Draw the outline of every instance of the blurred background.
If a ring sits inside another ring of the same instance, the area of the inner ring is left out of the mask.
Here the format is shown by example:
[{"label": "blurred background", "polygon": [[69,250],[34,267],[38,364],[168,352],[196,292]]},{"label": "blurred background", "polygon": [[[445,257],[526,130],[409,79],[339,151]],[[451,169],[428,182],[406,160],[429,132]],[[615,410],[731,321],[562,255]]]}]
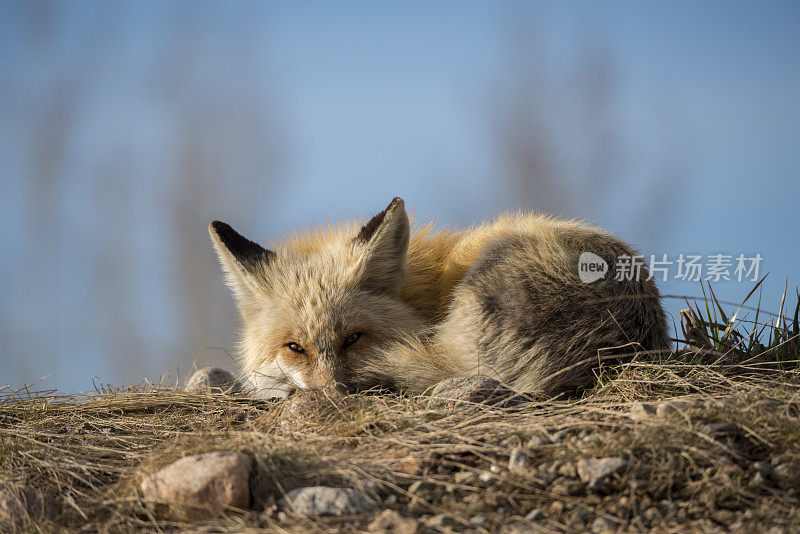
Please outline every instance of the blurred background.
[{"label": "blurred background", "polygon": [[[0,385],[22,386],[46,377],[35,389],[93,390],[93,379],[121,386],[164,375],[185,377],[194,362],[230,368],[236,322],[233,302],[224,286],[207,234],[207,224],[218,217],[262,243],[299,226],[378,212],[398,194],[419,220],[435,219],[437,225],[470,225],[517,207],[589,219],[633,243],[645,254],[761,255],[760,275],[769,272],[762,305],[777,312],[784,283],[797,286],[800,139],[800,4],[794,2],[405,2],[392,5],[382,2],[55,2],[23,0],[0,3]],[[753,285],[733,280],[714,284],[721,300],[740,301]],[[659,285],[669,295],[701,295],[699,283],[673,278]],[[675,323],[684,301],[668,296],[666,305]]]}]

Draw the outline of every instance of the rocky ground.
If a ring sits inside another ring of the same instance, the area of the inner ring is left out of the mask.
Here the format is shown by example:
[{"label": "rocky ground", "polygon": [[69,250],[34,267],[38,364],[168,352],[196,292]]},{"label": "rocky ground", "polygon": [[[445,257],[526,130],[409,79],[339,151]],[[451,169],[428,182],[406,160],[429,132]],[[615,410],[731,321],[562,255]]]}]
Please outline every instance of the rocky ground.
[{"label": "rocky ground", "polygon": [[457,379],[441,385],[431,396],[413,398],[394,394],[335,395],[329,392],[304,392],[279,402],[255,401],[228,388],[224,393],[212,387],[221,377],[195,379],[190,392],[164,388],[126,388],[78,398],[16,391],[0,398],[0,531],[189,530],[211,532],[477,532],[794,532],[800,528],[800,382],[793,371],[771,371],[743,366],[630,363],[610,375],[601,373],[596,388],[572,399],[546,400],[516,394],[487,379]]}]

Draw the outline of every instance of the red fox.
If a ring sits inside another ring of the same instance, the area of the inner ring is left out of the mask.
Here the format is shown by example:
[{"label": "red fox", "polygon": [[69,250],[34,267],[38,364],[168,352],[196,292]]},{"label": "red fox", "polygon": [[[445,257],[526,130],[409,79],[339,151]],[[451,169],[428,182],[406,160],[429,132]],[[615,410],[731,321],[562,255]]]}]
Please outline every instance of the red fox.
[{"label": "red fox", "polygon": [[[225,223],[213,221],[208,229],[241,314],[240,370],[258,398],[283,397],[296,388],[307,389],[334,386],[348,390],[383,388],[421,393],[442,380],[458,376],[487,375],[521,392],[553,394],[591,384],[593,370],[601,360],[641,351],[669,350],[670,340],[657,286],[643,267],[637,277],[614,276],[618,257],[636,257],[632,248],[602,230],[577,222],[538,215],[504,215],[495,222],[464,231],[447,230],[435,231],[428,224],[412,231],[402,198],[395,198],[386,209],[363,224],[344,224],[293,235],[270,251],[242,236]],[[594,275],[588,281],[578,267],[587,252],[596,262]]]}]

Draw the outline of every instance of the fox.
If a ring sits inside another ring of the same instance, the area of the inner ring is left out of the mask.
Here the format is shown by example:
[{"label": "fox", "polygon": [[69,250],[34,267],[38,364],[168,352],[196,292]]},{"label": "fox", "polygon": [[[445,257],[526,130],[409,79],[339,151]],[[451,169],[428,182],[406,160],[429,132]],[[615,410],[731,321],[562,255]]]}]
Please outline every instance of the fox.
[{"label": "fox", "polygon": [[[596,368],[604,362],[638,354],[670,350],[665,312],[656,283],[642,265],[638,276],[617,276],[617,259],[637,257],[635,249],[607,232],[583,222],[536,213],[509,213],[470,229],[435,229],[432,223],[413,225],[399,196],[382,211],[369,219],[321,226],[294,233],[267,248],[240,235],[226,222],[212,221],[209,234],[238,309],[241,327],[236,358],[242,380],[257,398],[282,398],[297,390],[332,387],[345,392],[378,389],[423,394],[445,379],[464,376],[488,376],[519,392],[552,396],[591,385]],[[592,281],[580,278],[579,263],[584,253],[609,266],[604,276]]]}]

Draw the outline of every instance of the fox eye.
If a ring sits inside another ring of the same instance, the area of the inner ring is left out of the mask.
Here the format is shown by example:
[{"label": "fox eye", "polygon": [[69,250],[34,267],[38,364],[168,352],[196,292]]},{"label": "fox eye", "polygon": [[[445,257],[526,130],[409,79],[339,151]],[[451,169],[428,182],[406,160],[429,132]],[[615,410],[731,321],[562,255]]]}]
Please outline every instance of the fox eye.
[{"label": "fox eye", "polygon": [[349,334],[345,337],[344,343],[344,347],[347,347],[359,340],[362,334],[358,332],[354,332]]},{"label": "fox eye", "polygon": [[286,347],[290,349],[291,351],[299,353],[304,354],[306,353],[305,349],[296,343],[292,342],[286,345]]}]

